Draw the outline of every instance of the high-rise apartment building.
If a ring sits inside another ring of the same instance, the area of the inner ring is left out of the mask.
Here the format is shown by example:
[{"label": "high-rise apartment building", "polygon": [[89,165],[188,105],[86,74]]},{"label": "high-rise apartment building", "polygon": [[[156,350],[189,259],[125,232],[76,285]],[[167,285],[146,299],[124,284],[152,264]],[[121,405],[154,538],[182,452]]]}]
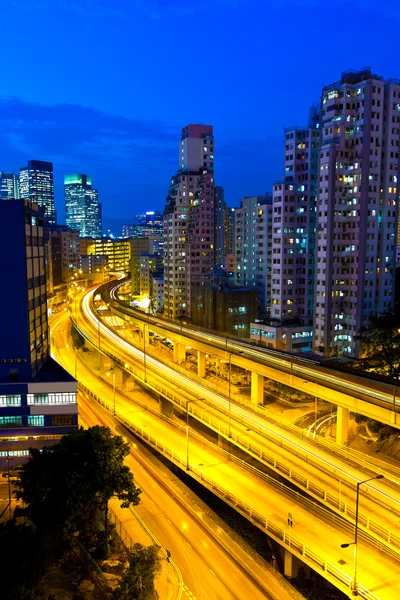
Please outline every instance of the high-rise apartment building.
[{"label": "high-rise apartment building", "polygon": [[385,81],[367,68],[357,72],[344,72],[340,81],[323,88],[321,106],[321,144],[319,156],[319,170],[317,214],[315,316],[314,321],[314,351],[326,355],[358,355],[356,334],[370,312],[381,312],[393,306],[394,277],[398,215],[397,203],[398,197],[400,122],[400,82],[393,80]]},{"label": "high-rise apartment building", "polygon": [[11,173],[0,171],[0,200],[9,199],[19,199],[19,179],[18,175]]},{"label": "high-rise apartment building", "polygon": [[7,456],[3,451],[12,449],[13,456],[28,456],[29,446],[38,445],[41,440],[49,444],[49,436],[61,435],[77,427],[76,381],[65,372],[50,356],[47,310],[44,238],[44,208],[24,200],[5,200],[0,203],[0,253],[3,258],[0,268],[0,274],[4,292],[0,297],[0,308],[3,319],[0,340],[0,440],[1,456]]},{"label": "high-rise apartment building", "polygon": [[225,245],[226,223],[226,215],[227,207],[224,198],[224,189],[220,186],[215,186],[214,189],[214,257],[215,265],[220,268],[224,266],[225,262]]},{"label": "high-rise apartment building", "polygon": [[272,194],[261,196],[244,197],[241,202],[241,207],[234,210],[234,262],[235,284],[242,287],[256,288],[260,313],[265,314],[270,303],[269,293],[271,272],[270,267],[271,246],[272,242],[271,232],[272,226]]},{"label": "high-rise apartment building", "polygon": [[45,241],[49,248],[49,257],[51,261],[51,269],[53,286],[57,286],[63,283],[70,284],[77,275],[80,267],[80,245],[79,232],[64,225],[55,225],[45,229]]},{"label": "high-rise apartment building", "polygon": [[194,287],[203,285],[211,279],[214,263],[214,142],[212,126],[191,124],[183,129],[179,147],[179,170],[171,181],[164,214],[164,310],[169,319],[191,315],[191,294]]},{"label": "high-rise apartment building", "polygon": [[272,254],[271,259],[271,318],[285,324],[291,323],[295,324],[312,325],[314,308],[315,244],[317,176],[319,141],[319,107],[313,106],[310,110],[308,126],[303,128],[296,127],[286,128],[284,135],[284,175],[282,180],[273,185]]},{"label": "high-rise apartment building", "polygon": [[102,235],[102,227],[101,206],[98,200],[98,191],[92,187],[91,178],[85,174],[74,174],[64,176],[66,224],[72,229],[78,230],[82,237],[97,237]]},{"label": "high-rise apartment building", "polygon": [[20,198],[34,202],[45,209],[45,225],[54,225],[56,222],[56,217],[54,201],[53,163],[49,162],[34,160],[29,160],[27,167],[20,168],[19,182],[20,194]]}]

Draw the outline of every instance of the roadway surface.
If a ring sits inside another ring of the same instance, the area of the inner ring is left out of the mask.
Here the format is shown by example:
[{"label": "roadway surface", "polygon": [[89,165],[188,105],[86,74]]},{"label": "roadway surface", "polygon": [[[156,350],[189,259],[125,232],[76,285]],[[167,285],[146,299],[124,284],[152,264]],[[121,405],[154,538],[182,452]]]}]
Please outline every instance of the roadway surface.
[{"label": "roadway surface", "polygon": [[[352,576],[352,552],[340,547],[343,542],[352,540],[352,533],[340,522],[329,522],[330,516],[304,503],[303,499],[287,495],[238,464],[232,461],[218,449],[201,443],[191,431],[190,454],[190,467],[199,469],[209,477],[223,485],[232,497],[239,495],[259,513],[286,530],[287,539],[299,540],[315,553],[333,566],[336,570]],[[361,541],[359,545],[359,583],[382,600],[387,600],[400,596],[400,582],[397,577],[398,562]],[[116,396],[117,412],[142,430],[151,432],[152,436],[164,441],[184,461],[186,445],[184,431],[135,405],[117,390]],[[85,365],[79,365],[79,380],[84,380],[86,386],[95,393],[104,395],[103,384]],[[293,514],[293,528],[287,528],[287,513]],[[109,392],[102,399],[111,404],[113,395]],[[73,361],[73,354],[66,348],[69,359]],[[58,357],[62,362],[61,353]]]},{"label": "roadway surface", "polygon": [[[301,439],[273,424],[267,422],[265,418],[232,403],[231,410],[231,431],[234,442],[239,435],[241,449],[245,449],[250,445],[267,456],[274,457],[282,467],[277,471],[291,480],[339,513],[347,513],[349,520],[354,519],[355,495],[356,482],[373,476],[382,471],[366,459],[366,468],[349,453],[345,459],[329,455],[326,450],[317,447],[313,441],[305,436]],[[373,481],[362,487],[360,506],[360,526],[374,538],[396,551],[400,551],[400,535],[399,520],[400,510],[399,477],[390,472],[385,473],[385,479],[381,481]],[[177,383],[181,383],[184,393],[180,402],[184,408],[188,398],[204,398],[207,402],[197,402],[190,405],[190,412],[206,423],[211,419],[226,432],[228,420],[227,399],[203,387],[200,378],[189,372],[181,374],[166,366],[161,362],[147,355],[146,362],[148,376],[161,382],[164,388],[168,387],[166,377],[171,381],[169,389],[177,393]],[[120,338],[102,323],[101,328],[101,339],[102,349],[120,357],[121,361],[131,363],[136,360],[135,371],[142,370],[144,362],[143,352]],[[85,320],[78,317],[79,326],[84,328],[95,341],[97,330],[95,317],[91,316],[88,299],[85,299],[84,306],[85,313],[91,320],[91,328]],[[187,395],[189,389],[194,393],[191,397]],[[267,465],[271,466],[271,461],[263,460]]]},{"label": "roadway surface", "polygon": [[[232,355],[232,362],[247,369],[257,366],[257,372],[263,374],[283,383],[289,384],[289,374],[292,387],[311,394],[317,394],[325,400],[356,410],[358,404],[357,400],[362,400],[361,406],[366,410],[363,414],[377,419],[373,405],[384,408],[387,413],[387,422],[400,428],[400,419],[391,414],[392,408],[396,405],[396,413],[400,413],[400,389],[397,381],[391,385],[385,382],[378,382],[358,374],[353,374],[321,366],[318,361],[256,346],[248,342],[235,340],[214,333],[181,326],[156,318],[151,318],[136,310],[125,305],[118,300],[118,288],[127,283],[112,284],[110,292],[110,305],[117,311],[130,315],[140,323],[146,322],[151,324],[153,331],[178,341],[180,336],[184,345],[190,344],[191,340],[204,347],[196,346],[208,353],[224,357],[230,352],[243,353],[243,356]],[[367,412],[369,404],[372,413]]]},{"label": "roadway surface", "polygon": [[[273,576],[260,569],[259,565],[252,560],[252,568],[259,571],[262,578],[267,580],[266,587],[271,587],[271,595],[262,592],[237,563],[203,527],[182,506],[158,481],[167,479],[166,468],[148,451],[138,442],[136,438],[107,411],[98,404],[80,394],[79,399],[79,415],[87,425],[102,424],[108,426],[115,433],[122,435],[131,443],[132,451],[127,460],[128,465],[134,474],[136,483],[142,488],[141,502],[135,509],[164,547],[168,549],[182,574],[184,582],[183,593],[192,600],[241,600],[245,598],[260,600],[267,598],[287,599],[291,597]],[[61,328],[62,335],[53,336],[53,354],[71,372],[75,370],[74,357],[70,352],[67,335],[67,318],[65,314],[53,319],[51,326],[52,333]],[[91,382],[89,387],[100,393],[111,401],[112,392],[108,386],[100,381],[87,370],[85,363],[79,363],[78,370],[79,381]],[[229,540],[233,554],[240,551],[235,542]],[[118,397],[118,405],[127,400],[122,396]],[[192,493],[188,489],[185,502]],[[138,409],[133,406],[133,412],[138,413]],[[216,535],[224,535],[221,530]]]}]

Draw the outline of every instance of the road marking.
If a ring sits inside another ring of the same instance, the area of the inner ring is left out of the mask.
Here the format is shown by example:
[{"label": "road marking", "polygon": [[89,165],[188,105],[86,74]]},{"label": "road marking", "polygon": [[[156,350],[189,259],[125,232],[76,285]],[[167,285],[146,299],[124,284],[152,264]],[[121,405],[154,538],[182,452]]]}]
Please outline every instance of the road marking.
[{"label": "road marking", "polygon": [[184,584],[183,587],[183,589],[186,595],[192,600],[196,600],[196,598],[194,594],[190,591],[186,584]]},{"label": "road marking", "polygon": [[166,519],[169,524],[171,524],[171,522],[167,517]]},{"label": "road marking", "polygon": [[216,578],[216,574],[213,572],[214,571],[210,569],[210,571]]},{"label": "road marking", "polygon": [[187,541],[187,545],[191,548],[192,548],[191,544],[188,542]]}]

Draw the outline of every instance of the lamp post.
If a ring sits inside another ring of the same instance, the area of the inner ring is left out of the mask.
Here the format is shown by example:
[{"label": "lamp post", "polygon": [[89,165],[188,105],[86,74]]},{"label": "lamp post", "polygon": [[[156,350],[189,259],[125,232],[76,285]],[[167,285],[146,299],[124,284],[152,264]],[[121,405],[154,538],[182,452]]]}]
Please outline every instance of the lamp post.
[{"label": "lamp post", "polygon": [[370,481],[377,479],[383,479],[385,475],[381,474],[376,475],[376,476],[360,482],[357,482],[356,499],[355,531],[354,542],[347,543],[341,544],[341,548],[347,548],[351,545],[354,545],[354,572],[352,584],[352,595],[356,596],[358,595],[357,572],[357,554],[358,532],[358,526],[359,504],[359,494],[360,486]]},{"label": "lamp post", "polygon": [[99,361],[99,371],[101,371],[102,362],[101,353],[101,336],[100,321],[100,317],[98,309],[97,311],[97,315],[98,333],[98,341]]},{"label": "lamp post", "polygon": [[317,385],[318,385],[316,381],[315,384],[315,407],[314,426],[314,433],[313,437],[315,438],[316,437],[317,427]]},{"label": "lamp post", "polygon": [[202,401],[205,399],[203,398],[199,398],[201,399],[189,399],[186,403],[186,471],[190,471],[189,458],[189,404],[192,403]]},{"label": "lamp post", "polygon": [[[228,391],[228,438],[231,438],[231,375],[232,365],[231,360],[232,356],[232,352],[230,352],[229,355],[229,370]],[[239,351],[238,354],[240,355],[244,353],[243,351]]]},{"label": "lamp post", "polygon": [[112,372],[113,378],[113,414],[115,417],[116,413],[116,395],[115,376],[115,366],[114,366],[110,368],[108,374],[107,372],[107,376],[109,376],[109,372]]}]

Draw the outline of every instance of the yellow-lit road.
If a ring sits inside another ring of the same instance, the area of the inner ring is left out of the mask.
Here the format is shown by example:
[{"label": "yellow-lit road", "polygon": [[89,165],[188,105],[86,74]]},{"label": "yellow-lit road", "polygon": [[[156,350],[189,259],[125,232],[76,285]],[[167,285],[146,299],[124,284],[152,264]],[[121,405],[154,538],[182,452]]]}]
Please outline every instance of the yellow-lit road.
[{"label": "yellow-lit road", "polygon": [[[290,385],[307,393],[317,394],[322,398],[384,422],[400,428],[400,420],[392,412],[393,406],[396,406],[396,413],[400,414],[400,389],[395,390],[393,385],[383,382],[378,382],[359,375],[347,373],[322,366],[318,362],[311,359],[265,348],[257,347],[248,342],[229,339],[216,333],[185,327],[160,319],[146,317],[143,313],[122,306],[118,300],[118,287],[126,283],[117,284],[111,289],[110,301],[113,308],[120,311],[128,310],[138,322],[146,321],[158,326],[154,329],[164,335],[172,335],[174,340],[181,334],[189,345],[191,340],[204,345],[201,350],[224,357],[231,352],[242,352],[243,356],[233,356],[232,360],[246,368],[252,367],[259,373]],[[385,410],[379,412],[379,407]],[[361,406],[365,410],[358,410]]]},{"label": "yellow-lit road", "polygon": [[[365,470],[361,464],[358,469],[353,466],[359,461],[329,455],[327,451],[318,447],[309,439],[298,439],[294,434],[266,421],[263,417],[232,403],[231,408],[231,426],[232,440],[236,441],[239,435],[241,447],[247,449],[249,444],[257,450],[252,453],[259,457],[261,451],[271,460],[262,460],[291,480],[328,506],[354,519],[355,497],[356,482],[369,478],[382,470],[368,464]],[[368,482],[362,489],[360,508],[360,527],[373,537],[395,551],[400,552],[400,530],[399,526],[400,504],[400,479],[388,471],[384,480]],[[186,374],[180,374],[148,355],[146,360],[148,376],[163,383],[163,387],[168,387],[168,381],[176,396],[178,388],[184,391],[181,401],[183,408],[188,398],[202,398],[206,401],[190,405],[190,412],[204,420],[211,419],[226,433],[228,418],[228,399],[205,388]],[[102,348],[119,357],[122,362],[136,360],[135,370],[143,369],[143,352],[119,337],[101,323]],[[90,324],[77,314],[79,326],[90,334],[95,341],[97,332],[96,319],[91,313],[89,307],[89,296],[86,296],[83,305],[86,316],[91,320]]]},{"label": "yellow-lit road", "polygon": [[[344,576],[348,581],[352,575],[352,552],[341,548],[342,543],[350,540],[352,535],[338,523],[330,522],[329,515],[313,509],[294,495],[290,496],[264,481],[241,465],[233,462],[218,449],[202,443],[196,438],[192,438],[190,444],[190,465],[224,487],[232,498],[240,497],[242,502],[247,502],[255,512],[264,516],[268,521],[285,530],[286,544],[293,538],[292,547],[299,543],[312,550],[313,555],[324,562],[324,572],[326,577],[335,583]],[[389,600],[400,596],[400,581],[397,576],[399,563],[362,541],[358,544],[360,589],[369,590],[369,594],[363,590],[362,597]],[[150,432],[153,437],[163,441],[178,456],[184,460],[186,449],[185,433],[180,429],[135,405],[122,394],[117,391],[116,398],[117,413],[142,431]],[[78,381],[84,381],[87,387],[111,405],[112,393],[104,397],[104,384],[84,366],[79,364]],[[292,513],[293,528],[287,528],[287,514]],[[72,361],[73,357],[67,348],[66,352]]]},{"label": "yellow-lit road", "polygon": [[[184,584],[182,597],[194,600],[241,600],[248,597],[257,600],[269,598],[289,600],[290,596],[273,575],[261,570],[258,564],[247,557],[253,570],[259,573],[260,580],[265,580],[265,589],[272,589],[270,594],[261,591],[234,560],[211,535],[182,505],[194,496],[188,489],[185,495],[177,487],[175,493],[181,495],[181,503],[167,490],[174,487],[174,481],[168,477],[167,469],[148,451],[106,410],[90,399],[80,393],[79,400],[79,415],[87,425],[102,424],[128,439],[132,446],[132,451],[126,462],[134,474],[136,483],[142,488],[141,502],[136,510],[163,546],[171,552],[172,557],[179,567],[183,576]],[[65,313],[53,319],[51,328],[53,333],[61,328],[62,334],[53,338],[53,354],[69,371],[74,372],[75,367],[73,354],[69,352],[66,332],[68,318]],[[78,379],[87,383],[87,379],[95,381],[96,391],[111,400],[110,387],[90,376],[84,364],[78,361]],[[232,553],[244,552],[221,530],[214,525],[216,539],[223,535],[226,543],[231,545]],[[199,519],[206,519],[206,514]]]}]

